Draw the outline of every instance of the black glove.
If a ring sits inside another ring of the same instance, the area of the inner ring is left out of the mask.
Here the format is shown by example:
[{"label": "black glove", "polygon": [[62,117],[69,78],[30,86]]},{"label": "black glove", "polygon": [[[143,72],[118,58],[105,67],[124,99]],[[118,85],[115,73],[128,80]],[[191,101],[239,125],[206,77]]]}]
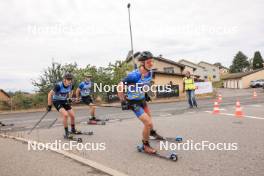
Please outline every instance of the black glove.
[{"label": "black glove", "polygon": [[70,104],[74,101],[70,98],[67,99],[68,102],[66,102]]},{"label": "black glove", "polygon": [[121,106],[122,110],[129,110],[129,105],[127,101],[125,100],[124,99],[121,103]]},{"label": "black glove", "polygon": [[145,94],[145,101],[147,102],[151,101],[151,100],[150,96],[146,93]]},{"label": "black glove", "polygon": [[48,105],[46,110],[49,112],[51,111],[52,107],[52,105]]}]

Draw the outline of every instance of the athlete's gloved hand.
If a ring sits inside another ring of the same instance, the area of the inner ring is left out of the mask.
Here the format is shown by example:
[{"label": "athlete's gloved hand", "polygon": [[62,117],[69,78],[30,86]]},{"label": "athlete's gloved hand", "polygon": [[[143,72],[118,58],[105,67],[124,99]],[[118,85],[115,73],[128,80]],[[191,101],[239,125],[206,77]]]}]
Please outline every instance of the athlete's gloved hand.
[{"label": "athlete's gloved hand", "polygon": [[73,101],[71,98],[68,98],[67,100],[70,105]]},{"label": "athlete's gloved hand", "polygon": [[151,101],[151,100],[150,96],[146,93],[145,94],[145,101],[147,102]]},{"label": "athlete's gloved hand", "polygon": [[128,101],[124,100],[121,102],[121,106],[122,110],[129,110],[129,106]]},{"label": "athlete's gloved hand", "polygon": [[52,105],[48,105],[46,109],[49,113],[50,112],[52,108]]}]

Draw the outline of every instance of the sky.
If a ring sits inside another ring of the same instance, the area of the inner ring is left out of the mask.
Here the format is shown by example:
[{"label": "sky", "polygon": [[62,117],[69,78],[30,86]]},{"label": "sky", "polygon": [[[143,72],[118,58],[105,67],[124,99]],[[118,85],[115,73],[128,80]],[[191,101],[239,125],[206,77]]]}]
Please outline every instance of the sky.
[{"label": "sky", "polygon": [[9,91],[32,91],[36,89],[30,83],[39,77],[45,68],[51,65],[52,61],[63,63],[71,63],[76,62],[80,67],[84,67],[88,64],[99,66],[105,66],[118,59],[124,59],[130,49],[130,43],[127,2],[131,2],[131,15],[134,47],[134,51],[141,51],[150,50],[155,56],[161,55],[165,58],[177,61],[181,59],[186,59],[193,62],[206,61],[211,63],[220,62],[225,66],[229,67],[235,54],[240,50],[251,59],[255,51],[260,51],[263,56],[264,46],[264,17],[263,13],[264,2],[260,0],[190,0],[186,1],[174,0],[132,0],[128,1],[124,0],[44,0],[0,0],[0,88]]}]

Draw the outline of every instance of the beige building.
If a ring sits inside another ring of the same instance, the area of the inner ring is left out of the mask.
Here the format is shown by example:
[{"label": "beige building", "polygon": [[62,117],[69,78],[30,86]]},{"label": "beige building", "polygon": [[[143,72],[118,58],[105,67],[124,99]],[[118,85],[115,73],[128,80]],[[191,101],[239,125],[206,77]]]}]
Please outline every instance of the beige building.
[{"label": "beige building", "polygon": [[0,101],[9,101],[10,99],[10,97],[4,90],[0,89]]},{"label": "beige building", "polygon": [[259,70],[248,71],[250,72],[237,73],[225,75],[222,79],[223,79],[224,83],[223,83],[225,88],[237,88],[235,89],[249,88],[250,86],[250,82],[256,80],[260,79],[264,79],[264,69],[257,69]]},{"label": "beige building", "polygon": [[193,72],[189,72],[197,78],[201,79],[202,80],[206,80],[204,79],[205,77],[205,70],[204,72],[205,68],[201,66],[200,66],[197,64],[187,60],[183,59],[179,60],[179,62],[180,63],[186,66],[191,67],[193,68]]},{"label": "beige building", "polygon": [[204,79],[207,80],[214,82],[216,81],[220,81],[220,72],[218,67],[212,64],[202,61],[198,63],[198,65],[204,68]]},{"label": "beige building", "polygon": [[194,69],[193,75],[200,80],[206,81],[210,81],[214,82],[215,81],[219,81],[220,79],[220,72],[218,67],[212,64],[202,61],[201,62],[197,64],[184,59],[182,59],[178,62],[186,66],[193,67]]}]

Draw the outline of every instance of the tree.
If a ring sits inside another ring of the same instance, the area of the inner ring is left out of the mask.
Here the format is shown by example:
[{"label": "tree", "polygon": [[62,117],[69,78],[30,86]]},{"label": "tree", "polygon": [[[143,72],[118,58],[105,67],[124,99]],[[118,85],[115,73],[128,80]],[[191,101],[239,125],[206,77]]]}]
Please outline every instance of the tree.
[{"label": "tree", "polygon": [[233,73],[243,72],[246,71],[249,66],[249,64],[248,57],[240,51],[239,51],[234,58],[231,66],[230,67],[230,72]]},{"label": "tree", "polygon": [[254,70],[258,69],[263,68],[263,59],[260,52],[258,51],[257,50],[254,54],[253,61],[253,70]]},{"label": "tree", "polygon": [[[118,84],[128,71],[132,70],[132,66],[122,61],[117,61],[113,64],[111,63],[106,67],[97,67],[90,65],[88,65],[84,68],[78,68],[76,63],[72,64],[67,64],[61,65],[63,64],[55,63],[53,62],[51,66],[44,70],[44,71],[38,80],[33,80],[32,84],[39,89],[38,90],[40,96],[44,95],[44,97],[46,96],[49,91],[53,88],[56,83],[62,80],[63,76],[64,73],[69,72],[73,74],[74,74],[74,85],[75,89],[78,87],[79,83],[83,81],[85,78],[85,74],[89,73],[90,74],[92,75],[92,80],[93,82],[98,84],[102,83],[102,86],[108,85],[110,86]],[[106,92],[100,92],[96,91],[95,96],[99,96],[105,99],[107,95]],[[41,98],[37,99],[34,99],[37,101],[41,99]]]},{"label": "tree", "polygon": [[32,84],[36,87],[38,88],[38,92],[43,94],[47,94],[54,86],[56,83],[62,80],[63,76],[66,72],[69,72],[73,74],[76,74],[77,70],[77,65],[76,63],[72,64],[67,64],[63,65],[58,63],[53,62],[51,66],[52,67],[48,67],[39,78],[38,80],[33,80]]}]

